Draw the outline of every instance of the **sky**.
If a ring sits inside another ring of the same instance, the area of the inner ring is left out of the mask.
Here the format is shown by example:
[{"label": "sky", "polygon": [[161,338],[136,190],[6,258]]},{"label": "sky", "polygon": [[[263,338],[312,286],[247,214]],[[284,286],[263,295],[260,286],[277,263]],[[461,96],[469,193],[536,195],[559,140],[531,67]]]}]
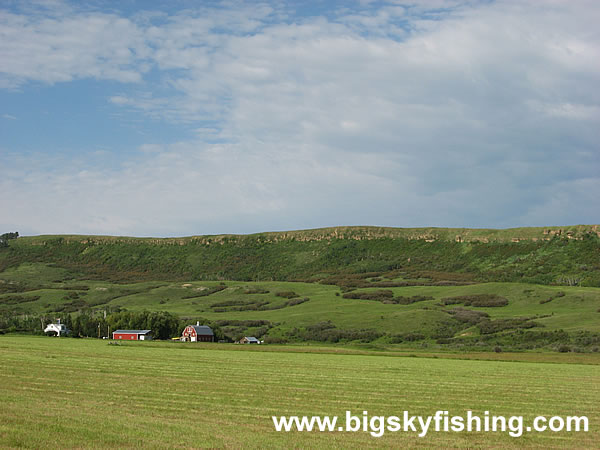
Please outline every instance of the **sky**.
[{"label": "sky", "polygon": [[53,234],[93,234],[161,237],[303,229],[342,225],[496,228],[600,223],[600,3],[596,0],[510,0],[334,1],[328,0],[250,1],[122,0],[118,1],[0,0],[0,232],[17,231],[22,235]]}]

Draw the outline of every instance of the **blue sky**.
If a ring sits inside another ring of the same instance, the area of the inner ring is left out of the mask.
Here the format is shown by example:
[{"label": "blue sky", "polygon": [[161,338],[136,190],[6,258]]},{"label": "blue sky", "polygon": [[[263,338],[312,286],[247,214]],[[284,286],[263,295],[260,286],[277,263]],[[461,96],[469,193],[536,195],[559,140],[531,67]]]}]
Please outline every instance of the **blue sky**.
[{"label": "blue sky", "polygon": [[0,229],[25,234],[65,233],[169,236],[270,231],[341,225],[488,227],[494,228],[600,223],[600,4],[596,1],[357,1],[77,1],[1,1],[0,6],[0,189],[3,194]]}]

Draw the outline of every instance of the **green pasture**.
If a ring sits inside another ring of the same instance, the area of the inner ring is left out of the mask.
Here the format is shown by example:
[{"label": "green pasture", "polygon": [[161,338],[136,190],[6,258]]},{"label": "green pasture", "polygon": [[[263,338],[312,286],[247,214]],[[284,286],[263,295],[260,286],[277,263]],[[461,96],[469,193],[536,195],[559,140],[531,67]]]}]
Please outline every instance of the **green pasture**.
[{"label": "green pasture", "polygon": [[[521,283],[483,283],[461,286],[417,286],[385,288],[392,291],[395,296],[430,296],[434,299],[406,305],[387,304],[377,301],[343,298],[343,292],[339,287],[325,284],[296,282],[192,281],[149,281],[127,284],[67,278],[64,270],[39,263],[27,263],[0,273],[0,287],[16,283],[27,287],[26,291],[16,293],[26,299],[38,299],[17,304],[5,303],[14,293],[0,294],[0,310],[14,310],[18,314],[46,314],[50,316],[63,305],[74,305],[72,311],[123,308],[133,311],[167,311],[182,317],[212,320],[269,320],[281,331],[329,320],[341,329],[375,329],[382,332],[393,333],[421,332],[427,335],[448,321],[450,315],[446,311],[461,305],[444,306],[440,304],[443,298],[477,294],[496,294],[508,299],[508,306],[469,308],[485,312],[493,319],[530,317],[540,325],[536,330],[600,331],[600,288],[536,285]],[[304,303],[277,309],[253,310],[236,310],[232,307],[216,308],[220,304],[231,302],[268,302],[268,308],[284,305],[287,299],[275,294],[292,290],[298,297],[310,299]],[[224,284],[225,289],[205,296],[206,291]],[[361,288],[358,292],[378,291],[382,288]],[[246,292],[258,289],[269,292],[250,294]]]},{"label": "green pasture", "polygon": [[[548,355],[548,363],[539,355],[532,355],[523,362],[469,360],[392,355],[358,354],[347,349],[310,351],[307,347],[249,346],[145,342],[110,345],[104,340],[11,336],[0,336],[0,442],[2,447],[46,448],[134,447],[167,448],[223,447],[228,448],[452,448],[525,448],[594,448],[600,440],[599,426],[600,376],[598,355]],[[522,437],[511,437],[506,433],[430,432],[420,439],[413,433],[395,432],[376,438],[365,432],[275,432],[271,419],[273,415],[344,415],[347,409],[358,415],[401,415],[406,410],[415,415],[433,415],[438,410],[447,410],[452,415],[465,415],[468,409],[481,416],[487,411],[494,415],[523,415],[526,424],[536,416],[588,416],[590,432],[526,432]],[[573,363],[580,358],[588,364]]]}]

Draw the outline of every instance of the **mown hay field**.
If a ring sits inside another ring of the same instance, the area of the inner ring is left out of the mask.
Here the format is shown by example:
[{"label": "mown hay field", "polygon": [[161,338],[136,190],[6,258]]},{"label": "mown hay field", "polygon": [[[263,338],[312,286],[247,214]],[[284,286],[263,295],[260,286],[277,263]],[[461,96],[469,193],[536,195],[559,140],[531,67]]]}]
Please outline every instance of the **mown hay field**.
[{"label": "mown hay field", "polygon": [[[188,344],[160,342],[145,342],[110,345],[106,340],[10,336],[1,336],[0,341],[0,447],[139,447],[162,448],[225,447],[295,448],[420,447],[428,448],[481,447],[595,448],[600,440],[600,372],[596,355],[586,356],[586,364],[573,363],[573,357],[563,363],[462,360],[443,358],[307,352],[252,348],[233,345]],[[421,439],[415,433],[387,432],[377,439],[366,432],[275,432],[271,416],[294,415],[343,416],[348,409],[360,417],[365,410],[370,415],[401,416],[405,410],[414,415],[433,415],[438,410],[448,410],[450,415],[465,416],[468,409],[481,416],[488,410],[492,415],[524,415],[526,425],[536,416],[588,416],[590,428],[589,432],[526,432],[522,437],[512,437],[507,433],[431,432]]]}]

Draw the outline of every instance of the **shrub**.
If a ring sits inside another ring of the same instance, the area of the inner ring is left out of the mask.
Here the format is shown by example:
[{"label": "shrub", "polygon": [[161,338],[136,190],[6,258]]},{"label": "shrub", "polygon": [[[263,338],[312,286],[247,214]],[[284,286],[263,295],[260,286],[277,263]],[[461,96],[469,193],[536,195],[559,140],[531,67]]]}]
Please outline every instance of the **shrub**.
[{"label": "shrub", "polygon": [[509,319],[499,319],[493,320],[485,319],[480,321],[477,325],[480,330],[482,334],[491,334],[506,330],[515,329],[532,328],[539,325],[534,322],[530,321],[529,318],[513,318]]},{"label": "shrub", "polygon": [[288,342],[288,341],[285,337],[275,336],[266,336],[263,341],[267,344],[284,344]]},{"label": "shrub", "polygon": [[402,296],[394,297],[392,290],[376,290],[378,291],[362,292],[352,292],[344,294],[343,298],[368,300],[379,301],[385,304],[399,304],[406,305],[422,301],[433,300],[433,297],[429,296],[418,296],[406,297]]},{"label": "shrub", "polygon": [[296,328],[289,333],[290,337],[310,341],[330,342],[334,343],[342,341],[353,341],[370,342],[383,336],[383,333],[370,329],[337,329],[335,325],[329,321],[324,321],[308,326],[303,330]]},{"label": "shrub", "polygon": [[227,286],[223,284],[221,284],[210,288],[208,288],[200,291],[196,291],[195,293],[187,295],[180,297],[183,299],[187,299],[201,297],[208,296],[221,291],[227,288]]},{"label": "shrub", "polygon": [[78,299],[70,302],[59,305],[55,307],[54,312],[63,312],[67,313],[76,312],[89,307],[90,306],[87,302],[82,299]]},{"label": "shrub", "polygon": [[271,291],[258,287],[249,287],[245,289],[244,290],[244,294],[267,294]]},{"label": "shrub", "polygon": [[403,342],[403,336],[398,334],[393,334],[395,335],[391,335],[389,341],[391,344],[395,344]]},{"label": "shrub", "polygon": [[418,341],[425,339],[425,336],[422,334],[417,332],[413,332],[411,333],[407,333],[402,336],[404,340],[409,342]]},{"label": "shrub", "polygon": [[227,300],[219,302],[214,303],[210,306],[213,307],[222,307],[237,306],[241,306],[248,305],[253,303],[255,303],[251,300],[233,299],[231,300]]},{"label": "shrub", "polygon": [[390,290],[376,290],[378,291],[360,292],[353,292],[344,294],[343,298],[351,299],[355,299],[372,300],[381,301],[387,299],[393,298],[393,292]]},{"label": "shrub", "polygon": [[508,305],[508,301],[506,298],[493,294],[473,294],[475,295],[470,295],[451,297],[442,299],[442,303],[446,305],[459,304],[464,304],[465,306],[484,307],[500,307]]},{"label": "shrub", "polygon": [[20,295],[8,295],[10,296],[1,297],[0,300],[0,304],[11,305],[36,301],[40,299],[40,296],[30,296],[28,297]]},{"label": "shrub", "polygon": [[308,297],[303,297],[305,298],[295,298],[288,300],[285,304],[285,306],[293,306],[301,304],[306,302],[310,300]]},{"label": "shrub", "polygon": [[423,296],[415,295],[417,296],[407,297],[402,296],[394,297],[391,301],[391,303],[397,304],[406,305],[418,302],[431,300],[435,299],[431,296]]},{"label": "shrub", "polygon": [[219,326],[235,326],[252,327],[269,326],[273,326],[271,322],[267,320],[217,320],[215,323]]},{"label": "shrub", "polygon": [[291,298],[298,297],[298,295],[293,291],[280,291],[275,293],[276,296],[290,299]]},{"label": "shrub", "polygon": [[462,323],[477,324],[482,320],[489,317],[487,313],[480,311],[476,311],[458,307],[453,309],[445,312],[449,314],[453,315],[455,319]]}]

